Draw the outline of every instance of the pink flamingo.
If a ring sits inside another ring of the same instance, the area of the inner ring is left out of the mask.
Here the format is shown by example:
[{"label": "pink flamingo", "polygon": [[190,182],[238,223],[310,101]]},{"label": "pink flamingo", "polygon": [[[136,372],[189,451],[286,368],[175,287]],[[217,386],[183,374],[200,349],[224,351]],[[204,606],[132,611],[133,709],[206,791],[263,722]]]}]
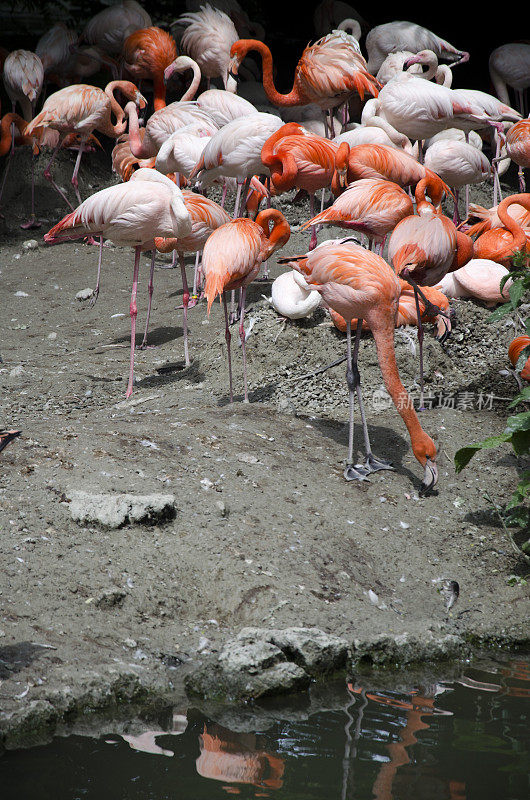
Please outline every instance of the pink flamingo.
[{"label": "pink flamingo", "polygon": [[[272,183],[277,193],[288,191],[294,187],[306,190],[309,195],[311,216],[315,214],[314,196],[316,191],[331,186],[335,170],[335,159],[338,147],[332,142],[315,134],[309,134],[297,123],[287,123],[277,130],[264,144],[261,153],[261,161],[270,170]],[[310,246],[311,250],[317,245],[316,229],[313,225]]]},{"label": "pink flamingo", "polygon": [[530,167],[530,120],[526,119],[519,122],[511,127],[506,135],[506,148],[508,155],[519,167],[519,184],[520,192],[524,193],[526,189],[524,174],[524,169]]},{"label": "pink flamingo", "polygon": [[[155,157],[166,140],[178,130],[186,126],[194,126],[195,135],[211,137],[219,128],[209,113],[199,108],[196,102],[184,102],[176,101],[155,112],[149,119],[145,128],[145,133],[142,140],[140,133],[137,111],[133,103],[128,103],[124,109],[129,119],[129,140],[131,150],[134,156],[141,159]],[[191,128],[187,128],[190,133]]]},{"label": "pink flamingo", "polygon": [[133,282],[130,307],[131,327],[131,345],[129,378],[126,399],[132,394],[133,382],[135,338],[137,310],[136,298],[141,252],[147,250],[155,251],[155,237],[183,237],[191,234],[191,219],[180,191],[172,181],[153,169],[143,168],[136,171],[129,182],[115,185],[96,193],[83,202],[76,210],[66,216],[45,235],[44,240],[53,244],[94,235],[111,239],[116,245],[133,247],[135,251]]},{"label": "pink flamingo", "polygon": [[469,60],[469,53],[461,51],[429,30],[415,23],[404,21],[395,21],[376,26],[368,34],[366,40],[366,46],[368,53],[368,69],[372,74],[376,74],[389,53],[397,51],[409,51],[415,53],[428,49],[454,63],[464,63]]},{"label": "pink flamingo", "polygon": [[[213,201],[203,196],[190,191],[184,190],[182,195],[191,219],[192,226],[191,233],[184,237],[165,239],[159,238],[155,239],[156,247],[159,252],[168,253],[172,251],[178,253],[183,285],[183,333],[185,362],[186,366],[190,365],[188,342],[188,331],[187,318],[188,308],[193,306],[197,301],[195,297],[190,306],[190,294],[187,280],[184,256],[185,252],[199,253],[203,250],[206,242],[211,234],[222,225],[230,221],[230,217],[223,208]],[[198,279],[197,274],[194,280],[194,295],[196,290]],[[152,293],[152,274],[149,286],[150,286],[150,297]],[[145,327],[147,332],[148,319]],[[196,273],[198,267],[196,262]]]},{"label": "pink flamingo", "polygon": [[[457,230],[453,222],[436,209],[442,197],[437,191],[437,184],[432,187],[428,178],[423,180],[417,185],[415,194],[417,215],[406,217],[396,226],[389,241],[388,257],[397,273],[414,287],[418,308],[417,318],[421,320],[419,309],[419,298],[422,294],[419,285],[435,286],[448,271],[459,268],[469,261],[473,254],[473,242],[469,237]],[[420,408],[423,408],[423,329],[420,322],[418,326],[418,335],[420,366]],[[427,189],[434,203],[429,203],[424,196]],[[424,296],[429,316],[433,310]]]},{"label": "pink flamingo", "polygon": [[329,224],[348,229],[359,231],[367,236],[371,247],[376,242],[381,256],[386,237],[402,219],[414,213],[413,203],[408,194],[395,183],[376,178],[368,178],[359,180],[350,185],[348,189],[336,199],[332,206],[318,214],[303,226],[303,230],[312,225]]},{"label": "pink flamingo", "polygon": [[[66,87],[49,96],[41,111],[26,128],[26,135],[30,135],[40,127],[56,129],[61,134],[80,133],[81,141],[71,181],[79,203],[81,203],[77,177],[83,152],[85,145],[93,131],[97,130],[115,139],[124,132],[126,127],[125,113],[114,97],[114,91],[119,89],[124,95],[142,108],[146,105],[145,99],[134,84],[128,81],[111,81],[104,90],[85,84],[79,84]],[[62,142],[61,137],[43,174],[51,183],[70,208],[74,209],[63,192],[53,179],[50,169]],[[111,120],[111,112],[116,116],[117,121],[114,125]]]},{"label": "pink flamingo", "polygon": [[[9,54],[5,60],[3,68],[3,79],[6,91],[12,103],[12,110],[15,114],[16,104],[20,105],[24,119],[29,122],[34,115],[36,103],[42,89],[44,78],[44,69],[38,54],[25,50],[15,50]],[[31,211],[29,220],[21,224],[22,228],[27,229],[40,227],[40,223],[36,220],[35,213],[34,168],[35,152],[33,152],[31,163]],[[9,170],[14,149],[14,129],[13,129],[11,147],[5,169],[0,192],[1,199]]]},{"label": "pink flamingo", "polygon": [[236,85],[233,79],[229,82],[230,51],[232,46],[240,37],[231,19],[224,12],[207,4],[197,12],[185,13],[178,18],[177,23],[186,27],[181,39],[182,48],[198,65],[202,73],[207,79],[207,85],[209,89],[211,79],[220,77],[226,90],[230,84],[231,91],[235,91]]},{"label": "pink flamingo", "polygon": [[244,383],[244,400],[248,402],[244,321],[246,294],[246,288],[258,274],[261,264],[286,243],[290,236],[290,227],[282,213],[275,209],[268,209],[259,213],[255,222],[247,219],[234,219],[221,226],[211,234],[204,247],[203,254],[203,266],[205,277],[205,293],[208,303],[208,314],[217,295],[221,295],[224,308],[230,391],[230,402],[233,403],[233,393],[230,343],[231,339],[226,298],[226,291],[241,288],[239,333],[242,348]]},{"label": "pink flamingo", "polygon": [[[287,264],[301,273],[311,289],[319,291],[326,305],[338,312],[347,322],[347,379],[350,409],[348,455],[344,477],[348,480],[365,480],[369,473],[383,469],[392,469],[389,463],[375,457],[371,449],[362,399],[360,377],[357,362],[363,319],[367,322],[375,340],[378,358],[385,385],[409,431],[413,451],[416,458],[425,469],[421,492],[426,495],[437,483],[436,448],[432,440],[423,430],[406,390],[401,382],[396,362],[394,346],[394,328],[401,288],[399,280],[390,266],[378,255],[349,240],[327,240],[307,254],[279,259],[279,263]],[[353,414],[355,393],[359,402],[366,452],[366,461],[363,467],[355,467],[353,461]],[[351,337],[351,322],[352,318],[358,319],[355,347],[352,354]]]}]

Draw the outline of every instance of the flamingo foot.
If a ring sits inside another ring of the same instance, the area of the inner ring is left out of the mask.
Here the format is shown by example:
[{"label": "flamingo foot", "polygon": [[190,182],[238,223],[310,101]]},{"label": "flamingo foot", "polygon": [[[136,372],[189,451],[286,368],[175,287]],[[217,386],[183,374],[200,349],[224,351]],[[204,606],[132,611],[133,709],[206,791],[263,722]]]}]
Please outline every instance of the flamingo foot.
[{"label": "flamingo foot", "polygon": [[394,469],[391,462],[376,457],[373,453],[369,453],[364,464],[364,468],[368,474],[378,471],[383,470],[389,470],[393,471]]},{"label": "flamingo foot", "polygon": [[42,224],[40,221],[35,218],[35,215],[32,215],[28,221],[20,224],[20,228],[25,230],[32,229],[40,228]]},{"label": "flamingo foot", "polygon": [[368,473],[363,466],[359,465],[347,464],[343,474],[346,481],[353,481],[355,480],[364,481],[369,479],[367,477]]}]

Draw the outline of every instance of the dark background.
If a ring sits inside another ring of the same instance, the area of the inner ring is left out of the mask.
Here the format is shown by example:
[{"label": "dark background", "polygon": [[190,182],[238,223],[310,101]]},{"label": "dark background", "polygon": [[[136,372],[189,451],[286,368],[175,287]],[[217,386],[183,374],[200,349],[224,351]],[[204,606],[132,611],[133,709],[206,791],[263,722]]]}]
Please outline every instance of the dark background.
[{"label": "dark background", "polygon": [[[351,0],[351,3],[372,26],[397,19],[406,19],[425,26],[458,48],[471,52],[470,62],[455,69],[454,85],[491,91],[488,69],[489,53],[499,45],[512,41],[521,41],[527,32],[530,16],[521,2],[519,14],[514,14],[508,6],[470,3],[447,0],[437,3],[416,3],[404,9],[394,3]],[[239,0],[251,18],[262,23],[266,31],[265,42],[270,46],[278,69],[277,85],[281,92],[290,89],[295,65],[305,45],[316,38],[313,26],[313,12],[318,3],[313,0],[306,2],[283,0]],[[42,33],[57,21],[61,20],[78,30],[82,30],[85,21],[107,5],[95,0],[64,0],[60,2],[43,2],[20,0],[0,0],[0,45],[10,50],[19,47],[32,49]],[[165,27],[185,10],[184,0],[146,0],[143,4],[155,23]],[[361,46],[365,54],[363,36]]]}]

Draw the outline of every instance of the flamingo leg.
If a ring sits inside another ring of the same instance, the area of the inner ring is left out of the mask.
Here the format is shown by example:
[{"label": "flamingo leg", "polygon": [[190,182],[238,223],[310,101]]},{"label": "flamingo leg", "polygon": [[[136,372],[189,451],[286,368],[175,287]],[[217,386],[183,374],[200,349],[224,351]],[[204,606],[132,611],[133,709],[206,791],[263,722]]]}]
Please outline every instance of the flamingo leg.
[{"label": "flamingo leg", "polygon": [[459,196],[459,191],[457,188],[453,188],[454,198],[454,205],[453,224],[456,226],[460,224],[460,219],[458,206]]},{"label": "flamingo leg", "polygon": [[92,297],[90,301],[90,306],[93,307],[97,300],[99,294],[100,286],[100,279],[102,262],[103,250],[103,235],[100,235],[99,240],[99,250],[98,265],[96,286]]},{"label": "flamingo leg", "polygon": [[230,399],[230,403],[233,403],[233,388],[232,377],[231,356],[230,345],[231,339],[231,335],[229,327],[229,321],[227,304],[226,297],[226,292],[223,291],[222,295],[224,311],[225,321],[225,339],[227,346],[228,367],[229,373]]},{"label": "flamingo leg", "polygon": [[420,377],[420,389],[419,410],[421,411],[425,410],[424,403],[424,378],[423,355],[423,347],[424,333],[421,318],[421,311],[419,303],[419,296],[417,287],[413,287],[415,300],[418,326],[418,339],[419,355]]},{"label": "flamingo leg", "polygon": [[[311,236],[309,248],[309,251],[313,250],[317,245],[317,239],[316,226],[312,224],[311,229]],[[309,193],[310,209],[310,216],[312,219],[315,215],[315,197],[314,192]]]},{"label": "flamingo leg", "polygon": [[51,166],[56,157],[63,140],[60,139],[53,152],[49,162],[45,169],[43,174],[46,180],[50,182],[54,188],[66,203],[72,211],[75,210],[64,193],[54,180],[51,173]]},{"label": "flamingo leg", "polygon": [[237,184],[237,189],[234,209],[234,213],[233,218],[236,219],[239,215],[240,200],[242,188],[242,184],[241,184],[238,179]]},{"label": "flamingo leg", "polygon": [[184,257],[182,253],[179,253],[180,266],[183,286],[183,341],[185,361],[185,365],[189,367],[190,363],[188,344],[188,325],[187,318],[190,295],[187,280]]},{"label": "flamingo leg", "polygon": [[347,481],[360,480],[367,480],[364,468],[357,469],[353,463],[354,414],[354,406],[355,388],[354,373],[352,357],[351,332],[351,321],[347,321],[347,363],[346,380],[348,385],[349,395],[349,426],[348,449],[348,455],[346,467],[344,471],[344,477]]},{"label": "flamingo leg", "polygon": [[200,261],[200,251],[196,251],[196,256],[194,274],[194,279],[192,293],[192,297],[189,306],[190,308],[197,304],[199,297],[199,293],[202,282],[202,273]]},{"label": "flamingo leg", "polygon": [[133,278],[133,282],[130,305],[131,329],[130,365],[128,386],[126,393],[126,398],[130,397],[133,391],[134,371],[134,361],[135,341],[136,327],[137,309],[136,300],[141,250],[141,246],[135,247],[135,256]]},{"label": "flamingo leg", "polygon": [[372,451],[369,436],[362,394],[360,374],[358,367],[358,358],[362,329],[363,321],[361,317],[357,322],[356,337],[353,351],[352,364],[353,380],[359,408],[363,430],[366,459],[364,465],[364,469],[367,474],[381,470],[392,470],[391,462],[375,457]]},{"label": "flamingo leg", "polygon": [[74,188],[75,193],[79,204],[82,202],[78,187],[78,174],[82,156],[86,142],[86,138],[81,138],[73,174],[72,175],[71,182]]},{"label": "flamingo leg", "polygon": [[244,326],[244,322],[246,298],[246,287],[242,287],[241,291],[240,306],[240,317],[239,334],[241,343],[242,351],[244,385],[244,402],[249,403],[248,396],[247,376],[246,361],[246,353],[245,346],[246,336]]},{"label": "flamingo leg", "polygon": [[152,254],[149,279],[148,284],[148,305],[146,321],[143,339],[138,349],[145,349],[147,346],[147,338],[152,302],[152,297],[154,289],[154,280],[155,258],[156,250],[153,248]]}]

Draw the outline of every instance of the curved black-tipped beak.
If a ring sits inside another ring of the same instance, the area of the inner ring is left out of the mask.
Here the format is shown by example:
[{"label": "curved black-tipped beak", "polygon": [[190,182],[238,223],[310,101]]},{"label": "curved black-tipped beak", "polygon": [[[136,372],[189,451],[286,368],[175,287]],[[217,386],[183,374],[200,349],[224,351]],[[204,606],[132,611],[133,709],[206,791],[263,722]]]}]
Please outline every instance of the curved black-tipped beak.
[{"label": "curved black-tipped beak", "polygon": [[231,78],[238,83],[242,80],[241,79],[238,73],[234,72],[231,70],[229,70],[228,75],[229,78]]},{"label": "curved black-tipped beak", "polygon": [[438,470],[435,462],[428,458],[427,457],[425,466],[424,479],[420,488],[420,496],[428,496],[438,481]]}]

